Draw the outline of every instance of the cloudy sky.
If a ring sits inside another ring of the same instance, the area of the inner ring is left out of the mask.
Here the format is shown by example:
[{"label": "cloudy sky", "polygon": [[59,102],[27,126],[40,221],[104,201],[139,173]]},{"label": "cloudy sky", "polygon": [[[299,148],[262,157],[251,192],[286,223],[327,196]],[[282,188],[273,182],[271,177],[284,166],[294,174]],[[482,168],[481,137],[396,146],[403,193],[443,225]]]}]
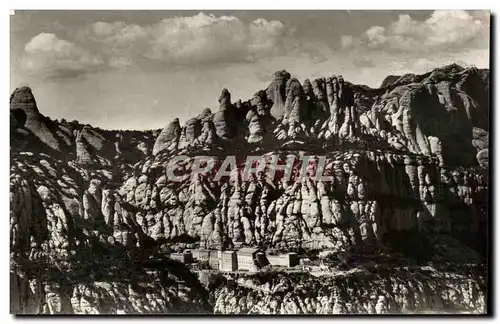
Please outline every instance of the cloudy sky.
[{"label": "cloudy sky", "polygon": [[284,69],[302,81],[306,78],[340,74],[349,81],[377,87],[388,74],[421,73],[438,66],[455,62],[462,65],[475,65],[480,68],[489,68],[489,12],[481,11],[199,11],[17,11],[11,18],[11,91],[22,84],[32,86],[40,111],[53,118],[74,119],[107,129],[151,129],[164,127],[174,116],[184,120],[197,114],[206,107],[217,109],[217,100],[223,88],[228,88],[234,99],[247,99],[270,83],[274,71]]}]

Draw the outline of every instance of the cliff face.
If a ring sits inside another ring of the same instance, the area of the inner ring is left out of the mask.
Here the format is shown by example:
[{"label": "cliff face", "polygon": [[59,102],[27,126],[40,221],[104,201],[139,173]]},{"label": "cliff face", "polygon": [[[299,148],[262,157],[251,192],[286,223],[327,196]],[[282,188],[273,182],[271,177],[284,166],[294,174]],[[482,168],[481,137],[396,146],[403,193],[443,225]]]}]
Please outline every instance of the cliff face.
[{"label": "cliff face", "polygon": [[76,121],[68,122],[64,119],[60,121],[53,120],[39,112],[35,98],[30,88],[24,87],[15,90],[10,97],[11,143],[11,153],[16,154],[24,151],[45,153],[53,157],[74,162],[87,168],[104,169],[116,166],[124,170],[129,168],[150,154],[159,131],[112,131],[104,130],[87,125],[83,125]]},{"label": "cliff face", "polygon": [[[154,220],[144,226],[145,232],[154,230],[154,237],[169,239],[185,234],[207,247],[228,247],[243,244],[279,247],[334,248],[342,249],[365,241],[382,243],[384,234],[394,231],[441,231],[463,236],[483,234],[486,222],[487,184],[487,130],[480,127],[489,107],[478,104],[484,100],[480,92],[465,93],[459,81],[478,76],[478,70],[444,67],[417,78],[421,83],[405,83],[387,90],[384,95],[371,97],[372,107],[362,106],[371,90],[346,83],[340,75],[306,84],[305,90],[297,79],[286,78],[281,117],[266,120],[264,101],[257,97],[250,101],[250,107],[239,108],[248,111],[246,119],[232,123],[240,137],[228,137],[217,131],[212,138],[212,147],[184,145],[149,158],[135,168],[135,175],[120,189],[125,200],[140,209],[140,217],[154,215]],[[201,150],[217,157],[218,165],[228,155],[283,155],[326,157],[325,174],[335,175],[333,183],[306,179],[293,183],[255,178],[247,182],[224,178],[215,182],[213,173],[204,175],[199,179],[190,178],[180,183],[165,182],[167,166],[172,156],[185,155],[193,157],[182,166],[188,170]],[[274,80],[266,91],[275,97],[279,96],[280,83]],[[478,117],[474,119],[465,107],[475,107]],[[272,115],[277,103],[267,103]],[[183,129],[187,132],[193,123],[189,121]],[[215,116],[228,112],[225,106]],[[289,75],[280,70],[276,76]]]},{"label": "cliff face", "polygon": [[[182,250],[186,245],[216,248],[256,246],[285,250],[313,250],[327,248],[337,252],[372,251],[394,245],[394,239],[410,233],[424,237],[443,235],[454,238],[481,253],[485,253],[488,212],[488,153],[489,71],[454,66],[440,68],[426,74],[387,78],[380,89],[354,85],[337,76],[300,82],[285,71],[279,71],[267,89],[259,91],[250,100],[233,102],[226,88],[219,97],[220,109],[213,114],[208,108],[182,125],[175,118],[163,131],[106,131],[76,122],[53,121],[41,114],[30,88],[16,89],[11,97],[11,213],[11,310],[16,313],[84,313],[212,311],[227,312],[218,292],[216,304],[209,305],[207,292],[183,266],[160,255],[160,246],[165,244]],[[313,157],[308,168],[317,169],[319,159],[325,158],[323,174],[333,176],[333,181],[320,181],[310,176],[295,182],[255,176],[246,182],[240,177],[216,179],[213,172],[175,182],[169,179],[169,162],[180,155],[187,157],[179,167],[189,171],[198,155],[211,156],[219,167],[228,155],[234,155],[238,165],[243,168],[246,156]],[[476,297],[457,301],[442,297],[440,303],[454,303],[464,310],[481,304],[484,294],[470,292]],[[420,299],[421,310],[434,303],[422,291]],[[317,307],[303,300],[302,312],[318,313]],[[404,302],[393,301],[391,310],[402,311]],[[224,295],[231,294],[229,286],[222,289]],[[253,309],[255,303],[247,302],[246,309]]]},{"label": "cliff face", "polygon": [[138,217],[152,218],[150,222],[144,224],[144,230],[155,238],[173,239],[184,234],[197,239],[201,245],[214,248],[236,246],[240,244],[269,246],[286,248],[301,247],[312,249],[325,247],[342,249],[365,242],[369,245],[383,240],[383,235],[390,232],[407,230],[440,231],[457,234],[466,231],[477,236],[487,217],[478,208],[485,208],[487,193],[484,170],[474,169],[455,170],[439,166],[438,159],[366,150],[340,152],[327,154],[326,171],[334,175],[334,182],[324,182],[306,179],[293,183],[271,182],[256,178],[248,182],[236,181],[215,182],[214,175],[208,175],[200,179],[178,183],[167,183],[161,170],[167,167],[160,156],[147,161],[134,177],[130,178],[121,189],[125,201],[138,207]]},{"label": "cliff face", "polygon": [[211,312],[205,291],[184,265],[164,258],[155,250],[150,250],[154,245],[131,217],[131,206],[120,201],[106,185],[113,177],[107,169],[97,170],[82,168],[77,161],[61,161],[42,153],[22,152],[11,156],[11,209],[10,220],[11,280],[11,313],[80,314],[137,313],[201,313]]},{"label": "cliff face", "polygon": [[480,314],[485,312],[483,289],[484,279],[476,275],[470,277],[437,272],[433,269],[421,269],[408,272],[408,269],[399,269],[390,274],[357,270],[335,276],[318,278],[312,275],[285,275],[281,273],[241,276],[232,284],[220,286],[214,293],[215,306],[213,311],[217,314],[385,314],[408,313],[412,314],[451,313],[463,312]]}]

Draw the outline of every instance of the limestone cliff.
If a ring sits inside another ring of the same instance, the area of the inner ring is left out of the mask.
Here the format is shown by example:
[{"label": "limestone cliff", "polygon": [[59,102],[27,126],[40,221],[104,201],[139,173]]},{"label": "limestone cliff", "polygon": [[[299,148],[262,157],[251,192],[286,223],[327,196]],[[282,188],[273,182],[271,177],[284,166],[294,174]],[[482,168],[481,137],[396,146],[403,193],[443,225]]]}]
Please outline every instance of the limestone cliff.
[{"label": "limestone cliff", "polygon": [[[10,99],[11,150],[10,193],[11,312],[18,313],[122,313],[210,312],[231,313],[249,312],[268,313],[360,313],[409,312],[439,309],[443,305],[459,311],[484,310],[486,293],[481,281],[486,275],[451,274],[452,278],[429,275],[429,281],[409,275],[408,283],[398,274],[377,274],[370,289],[356,282],[351,288],[334,283],[335,291],[324,291],[308,297],[300,297],[290,289],[276,301],[272,293],[251,297],[259,300],[243,302],[237,291],[225,284],[213,292],[210,306],[207,292],[185,267],[163,256],[160,247],[167,246],[182,250],[186,247],[231,248],[250,246],[286,251],[313,251],[328,249],[337,253],[355,253],[402,247],[404,239],[415,235],[425,240],[438,237],[457,240],[457,255],[470,248],[480,260],[486,255],[488,217],[489,117],[489,71],[452,65],[439,68],[422,75],[390,76],[378,90],[350,83],[338,74],[301,82],[285,70],[276,72],[271,84],[248,100],[232,102],[230,91],[224,88],[219,98],[219,111],[207,109],[182,124],[176,117],[163,131],[108,131],[75,122],[56,121],[42,115],[31,90],[26,87],[15,90]],[[169,163],[173,157],[187,156],[176,171],[188,171],[199,155],[212,156],[217,167],[229,156],[234,155],[239,167],[244,167],[246,156],[311,157],[307,172],[317,169],[319,159],[325,159],[324,175],[333,177],[330,182],[308,176],[298,181],[267,179],[259,173],[246,182],[241,177],[216,179],[213,172],[175,182],[169,179]],[[458,287],[439,296],[436,291],[448,284]],[[380,290],[385,289],[372,298],[368,289]],[[322,286],[320,282],[310,280],[311,287]],[[355,276],[354,282],[366,281]]]}]

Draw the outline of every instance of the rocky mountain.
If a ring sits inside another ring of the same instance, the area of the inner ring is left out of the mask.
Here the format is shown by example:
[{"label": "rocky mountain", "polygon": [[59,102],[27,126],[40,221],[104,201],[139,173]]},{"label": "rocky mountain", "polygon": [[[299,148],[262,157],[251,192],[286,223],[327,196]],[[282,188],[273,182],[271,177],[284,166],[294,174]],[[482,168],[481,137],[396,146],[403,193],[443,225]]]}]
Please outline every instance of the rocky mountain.
[{"label": "rocky mountain", "polygon": [[[400,249],[411,236],[413,242],[426,242],[436,237],[445,237],[445,241],[431,245],[455,251],[454,257],[440,256],[435,262],[441,263],[451,261],[464,250],[472,251],[463,263],[483,262],[487,251],[488,214],[489,70],[449,65],[422,75],[390,76],[376,89],[350,83],[338,76],[299,81],[286,71],[277,71],[268,88],[258,91],[250,100],[233,102],[228,89],[223,89],[218,100],[220,107],[216,112],[206,109],[183,124],[176,117],[161,131],[108,131],[75,122],[51,120],[39,111],[32,91],[27,87],[16,89],[11,96],[11,172],[10,183],[11,311],[15,313],[106,313],[227,312],[227,297],[236,293],[228,284],[208,292],[182,264],[166,258],[161,252],[164,247],[180,251],[187,247],[231,248],[249,246],[286,251],[314,251],[326,249],[341,253],[376,253],[380,249]],[[300,308],[302,313],[321,313],[331,306],[344,312],[371,312],[379,306],[392,312],[433,309],[444,303],[451,309],[465,311],[486,305],[485,273],[469,275],[457,270],[449,276],[471,280],[461,282],[457,291],[469,291],[467,297],[432,297],[438,287],[449,284],[446,276],[435,275],[430,283],[422,283],[422,275],[416,273],[411,287],[400,288],[401,274],[370,274],[377,278],[371,288],[340,287],[302,300],[288,294],[267,312],[276,313],[279,308]],[[312,156],[307,169],[316,170],[319,159],[325,159],[324,174],[332,176],[333,181],[321,181],[311,176],[295,181],[267,178],[260,173],[247,181],[240,176],[219,178],[211,171],[176,182],[169,179],[172,158],[186,156],[176,171],[188,174],[198,156],[210,156],[219,167],[228,156],[235,156],[238,167],[244,168],[246,157],[252,155],[281,158]],[[378,291],[370,305],[351,309],[337,297],[358,299]],[[259,312],[259,305],[247,299],[240,312]],[[405,251],[407,258],[428,261],[410,254],[423,247],[413,244]],[[353,282],[373,280],[357,275]],[[266,305],[274,304],[271,293]],[[394,283],[384,286],[384,279]]]},{"label": "rocky mountain", "polygon": [[469,313],[485,313],[484,279],[474,274],[472,278],[462,275],[438,272],[434,269],[406,269],[396,269],[391,273],[383,271],[367,271],[359,270],[341,273],[334,276],[321,277],[305,274],[294,274],[272,273],[264,275],[253,275],[241,276],[232,284],[221,285],[214,293],[215,305],[214,310],[216,314],[333,314],[393,314],[397,313],[416,314],[468,312]]}]

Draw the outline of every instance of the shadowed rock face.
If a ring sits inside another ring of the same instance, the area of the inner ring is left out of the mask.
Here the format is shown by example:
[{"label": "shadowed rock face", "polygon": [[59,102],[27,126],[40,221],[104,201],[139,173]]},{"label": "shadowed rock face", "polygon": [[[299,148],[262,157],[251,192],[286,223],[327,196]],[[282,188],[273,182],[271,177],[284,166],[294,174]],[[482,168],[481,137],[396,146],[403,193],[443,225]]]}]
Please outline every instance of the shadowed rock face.
[{"label": "shadowed rock face", "polygon": [[89,165],[94,163],[94,161],[90,152],[89,151],[90,144],[86,141],[81,131],[77,136],[75,142],[76,146],[76,150],[77,162],[80,164],[85,165]]},{"label": "shadowed rock face", "polygon": [[314,94],[312,85],[309,79],[305,79],[307,80],[304,80],[303,87],[304,93],[307,97],[307,99],[315,99],[315,94]]},{"label": "shadowed rock face", "polygon": [[489,150],[487,149],[481,149],[483,150],[479,151],[476,157],[480,165],[487,168],[488,167],[489,159]]},{"label": "shadowed rock face", "polygon": [[[485,289],[479,284],[481,276],[466,274],[454,281],[447,277],[431,276],[424,280],[418,276],[402,278],[391,269],[368,280],[350,274],[345,284],[287,277],[290,284],[318,294],[311,297],[285,287],[282,295],[268,292],[288,284],[271,278],[236,289],[224,284],[213,291],[211,308],[205,291],[187,269],[158,254],[162,246],[179,250],[189,247],[230,248],[241,246],[259,246],[283,251],[327,249],[339,254],[400,247],[411,234],[419,238],[411,244],[423,244],[438,237],[452,238],[460,243],[449,250],[458,255],[469,255],[466,246],[484,254],[488,212],[488,153],[489,71],[448,66],[425,74],[388,78],[380,90],[348,83],[340,75],[301,82],[285,71],[277,72],[269,87],[259,91],[248,101],[237,100],[233,105],[228,89],[223,89],[219,99],[219,109],[214,115],[208,107],[182,125],[177,118],[161,131],[107,131],[74,122],[54,122],[40,114],[30,88],[17,89],[11,96],[11,198],[10,225],[12,308],[15,313],[144,313],[185,311],[232,313],[246,312],[267,313],[371,313],[423,311],[451,305],[459,310],[484,309]],[[170,158],[182,155],[190,158],[177,166],[176,173],[189,170],[196,155],[214,156],[219,166],[227,155],[235,155],[240,166],[248,155],[278,155],[284,160],[287,154],[297,157],[307,155],[315,157],[306,170],[312,174],[320,157],[327,159],[323,175],[333,177],[333,181],[319,181],[311,177],[289,182],[257,176],[248,181],[224,178],[216,181],[213,173],[174,182],[166,178]],[[268,284],[259,295],[240,289]],[[256,300],[241,300],[240,291]],[[448,284],[456,288],[448,293]],[[375,290],[376,297],[367,296]]]},{"label": "shadowed rock face", "polygon": [[[291,183],[267,182],[256,179],[247,183],[224,181],[213,187],[213,176],[207,176],[200,180],[186,181],[178,189],[163,187],[164,183],[140,188],[142,202],[155,202],[154,207],[147,203],[135,204],[132,197],[137,197],[137,190],[132,187],[123,189],[134,204],[143,209],[142,215],[159,208],[165,212],[155,213],[162,219],[172,219],[171,211],[166,210],[172,200],[180,213],[176,218],[177,225],[163,228],[162,236],[169,237],[185,234],[199,239],[200,245],[215,248],[235,246],[242,242],[249,245],[264,244],[284,249],[301,247],[309,249],[326,248],[340,251],[364,244],[382,244],[385,233],[431,228],[448,233],[455,231],[455,224],[449,210],[467,217],[471,223],[483,223],[485,215],[474,211],[475,207],[483,204],[487,193],[484,188],[484,173],[467,170],[457,171],[453,179],[450,169],[440,167],[438,160],[421,157],[414,158],[400,154],[367,151],[360,153],[349,152],[327,154],[326,172],[335,176],[335,183],[323,183],[312,179]],[[152,178],[152,172],[143,169],[144,173],[128,180],[136,184],[141,177]],[[195,221],[185,215],[197,215]],[[156,158],[151,164],[163,163]],[[458,200],[467,207],[458,207]],[[250,120],[255,117],[255,113],[249,113]],[[258,138],[259,132],[254,132],[254,138]]]},{"label": "shadowed rock face", "polygon": [[424,313],[454,313],[458,311],[479,314],[484,313],[486,309],[484,293],[481,288],[484,284],[484,278],[476,274],[471,278],[465,280],[460,276],[449,273],[435,273],[430,276],[428,270],[416,268],[411,272],[401,272],[389,275],[375,270],[344,273],[341,278],[324,276],[319,278],[309,274],[303,275],[272,273],[240,276],[234,285],[224,285],[214,292],[215,305],[214,310],[216,314],[384,314],[407,313],[413,314]]},{"label": "shadowed rock face", "polygon": [[220,107],[219,111],[223,111],[230,110],[233,108],[231,101],[231,96],[228,90],[227,89],[223,89],[218,101],[219,101],[220,105]]},{"label": "shadowed rock face", "polygon": [[81,132],[82,136],[92,147],[98,151],[99,151],[103,150],[106,144],[106,139],[100,134],[88,126],[84,126]]},{"label": "shadowed rock face", "polygon": [[286,110],[285,106],[286,94],[286,85],[291,76],[287,71],[283,70],[284,71],[277,71],[274,76],[274,80],[269,86],[266,91],[268,98],[273,101],[273,105],[271,109],[271,114],[277,119],[281,119],[285,114]]},{"label": "shadowed rock face", "polygon": [[178,141],[181,133],[181,127],[178,118],[175,118],[160,134],[156,140],[155,144],[153,148],[153,156],[165,150],[173,150],[177,148]]},{"label": "shadowed rock face", "polygon": [[265,131],[264,126],[262,122],[262,118],[255,112],[251,110],[247,113],[246,119],[248,122],[249,135],[248,138],[248,143],[253,144],[262,144],[264,138],[263,136]]},{"label": "shadowed rock face", "polygon": [[181,134],[181,138],[179,140],[179,148],[183,148],[188,146],[189,144],[194,142],[199,135],[200,137],[202,125],[200,119],[194,118],[192,118],[187,121],[185,126]]},{"label": "shadowed rock face", "polygon": [[235,109],[231,102],[231,95],[227,89],[223,89],[223,90],[219,99],[220,107],[218,112],[214,114],[213,121],[216,131],[217,136],[223,141],[227,141],[231,139],[236,136],[236,116]]},{"label": "shadowed rock face", "polygon": [[[33,155],[28,151],[14,157],[11,182],[10,240],[11,258],[11,312],[19,314],[105,314],[128,313],[211,313],[212,309],[208,302],[206,293],[197,280],[183,265],[166,258],[151,249],[151,239],[143,232],[144,224],[130,212],[130,205],[124,202],[117,191],[109,188],[110,179],[104,174],[88,171],[96,168],[100,161],[92,161],[92,169],[87,169],[88,163],[75,164],[56,160],[45,154]],[[143,198],[140,193],[145,182],[143,178],[136,183],[126,182],[127,188],[137,188],[137,194],[132,198],[139,203]]]},{"label": "shadowed rock face", "polygon": [[302,87],[300,83],[297,79],[294,78],[287,81],[286,89],[286,93],[285,112],[284,119],[290,119],[290,121],[294,121],[298,122],[302,121],[304,113],[303,105],[299,105],[303,102],[304,96],[304,92]]},{"label": "shadowed rock face", "polygon": [[12,115],[16,119],[17,125],[25,128],[32,132],[37,138],[54,150],[61,151],[65,149],[68,144],[69,140],[68,136],[63,132],[60,131],[57,126],[53,124],[39,112],[35,99],[30,88],[28,87],[23,87],[15,90],[12,94],[10,100],[10,108]]},{"label": "shadowed rock face", "polygon": [[27,116],[36,116],[40,114],[38,109],[36,103],[35,99],[30,88],[25,86],[25,87],[18,88],[11,94],[10,101],[10,110],[15,111],[18,109],[24,111]]},{"label": "shadowed rock face", "polygon": [[109,168],[117,158],[121,165],[118,169],[123,171],[139,161],[153,145],[152,131],[107,131],[87,125],[80,124],[76,121],[71,122],[52,120],[40,113],[31,89],[26,86],[15,90],[10,97],[11,113],[11,149],[17,151],[27,150],[48,153],[67,158],[74,159],[77,163],[92,164]]},{"label": "shadowed rock face", "polygon": [[213,115],[210,109],[209,108],[205,108],[197,118],[198,119],[202,122],[204,122],[208,120],[212,120],[213,116]]}]

